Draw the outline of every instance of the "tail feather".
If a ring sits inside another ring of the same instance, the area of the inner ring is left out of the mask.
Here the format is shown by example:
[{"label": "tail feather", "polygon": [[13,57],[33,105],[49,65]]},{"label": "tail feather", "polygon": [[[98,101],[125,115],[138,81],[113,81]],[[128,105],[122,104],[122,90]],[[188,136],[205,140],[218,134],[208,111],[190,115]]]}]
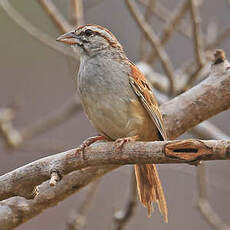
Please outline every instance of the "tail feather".
[{"label": "tail feather", "polygon": [[153,164],[147,164],[145,165],[135,165],[135,172],[137,184],[137,188],[140,200],[145,207],[146,207],[148,212],[148,216],[150,217],[153,209],[152,204],[153,202],[157,202],[160,211],[163,216],[166,223],[168,222],[168,219],[167,214],[168,216],[167,206],[163,190],[157,170],[156,166]]}]

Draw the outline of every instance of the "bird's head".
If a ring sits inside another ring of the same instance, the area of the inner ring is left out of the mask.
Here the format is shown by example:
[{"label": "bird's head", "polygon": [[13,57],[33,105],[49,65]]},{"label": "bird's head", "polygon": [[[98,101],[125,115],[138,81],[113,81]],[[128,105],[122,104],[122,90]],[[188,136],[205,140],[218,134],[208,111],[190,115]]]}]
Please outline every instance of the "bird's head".
[{"label": "bird's head", "polygon": [[60,36],[55,40],[62,42],[63,42],[74,47],[78,49],[81,55],[84,55],[93,56],[106,50],[106,52],[111,51],[116,51],[123,52],[122,46],[121,45],[113,34],[107,29],[101,26],[88,24],[88,25],[81,26],[72,31],[66,33]]}]

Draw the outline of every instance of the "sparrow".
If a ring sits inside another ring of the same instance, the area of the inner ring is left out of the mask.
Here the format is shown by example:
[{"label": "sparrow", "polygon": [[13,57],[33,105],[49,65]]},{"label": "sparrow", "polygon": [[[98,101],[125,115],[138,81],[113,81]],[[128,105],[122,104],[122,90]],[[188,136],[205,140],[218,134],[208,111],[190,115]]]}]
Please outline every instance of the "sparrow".
[{"label": "sparrow", "polygon": [[[107,29],[101,26],[92,24],[89,24],[79,27],[74,30],[64,34],[57,38],[57,40],[73,47],[77,54],[75,55],[80,55],[80,65],[77,77],[77,89],[79,97],[85,112],[88,118],[97,131],[100,136],[91,140],[93,141],[105,139],[118,142],[122,145],[128,141],[147,141],[166,140],[167,137],[161,113],[150,84],[145,77],[139,70],[127,57],[122,46],[113,34]],[[152,204],[156,202],[163,217],[165,222],[168,222],[168,216],[167,206],[163,190],[157,170],[156,165],[152,164],[137,164],[134,166],[138,192],[140,200],[147,209],[148,216],[150,216],[153,209]]]}]

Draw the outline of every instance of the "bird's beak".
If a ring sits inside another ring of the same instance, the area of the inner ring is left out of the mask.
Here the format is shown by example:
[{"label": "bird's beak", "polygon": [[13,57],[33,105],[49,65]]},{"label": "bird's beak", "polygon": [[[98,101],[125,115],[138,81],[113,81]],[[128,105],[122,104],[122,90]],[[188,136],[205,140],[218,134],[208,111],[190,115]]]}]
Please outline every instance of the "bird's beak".
[{"label": "bird's beak", "polygon": [[78,40],[76,34],[72,31],[70,32],[68,32],[60,36],[55,40],[58,41],[68,44],[69,45],[71,45],[78,44]]}]

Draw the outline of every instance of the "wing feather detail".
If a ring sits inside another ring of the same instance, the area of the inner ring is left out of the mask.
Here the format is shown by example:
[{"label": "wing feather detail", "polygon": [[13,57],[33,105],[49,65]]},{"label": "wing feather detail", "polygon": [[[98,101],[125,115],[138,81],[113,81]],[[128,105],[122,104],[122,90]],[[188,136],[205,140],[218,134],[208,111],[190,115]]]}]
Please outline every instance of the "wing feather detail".
[{"label": "wing feather detail", "polygon": [[163,140],[167,140],[167,137],[161,113],[159,109],[158,104],[150,86],[143,74],[141,73],[135,65],[131,65],[131,75],[129,79],[132,87],[136,95],[137,95],[141,102],[144,107],[153,121],[162,137]]}]

